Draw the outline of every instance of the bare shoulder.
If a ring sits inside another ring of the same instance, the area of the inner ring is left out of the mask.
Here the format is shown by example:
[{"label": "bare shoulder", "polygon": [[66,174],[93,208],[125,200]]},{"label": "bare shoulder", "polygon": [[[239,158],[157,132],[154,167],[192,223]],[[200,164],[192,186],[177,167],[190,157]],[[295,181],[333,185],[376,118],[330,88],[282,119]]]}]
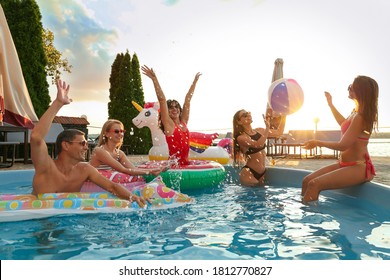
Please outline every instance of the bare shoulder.
[{"label": "bare shoulder", "polygon": [[97,169],[88,163],[86,162],[80,162],[76,164],[75,168],[80,171],[87,172],[88,172],[96,170]]},{"label": "bare shoulder", "polygon": [[124,153],[125,152],[119,149],[119,152],[120,156],[126,156],[126,154]]},{"label": "bare shoulder", "polygon": [[105,152],[107,152],[101,147],[103,146],[97,146],[99,147],[95,147],[93,151],[93,154],[100,155]]},{"label": "bare shoulder", "polygon": [[259,128],[255,128],[255,131],[261,134],[264,134],[265,133],[265,129],[260,127]]},{"label": "bare shoulder", "polygon": [[92,154],[91,159],[90,161],[93,166],[98,166],[102,163],[102,159],[103,159],[108,156],[110,156],[108,152],[101,147],[103,146],[98,146],[100,147],[95,148]]},{"label": "bare shoulder", "polygon": [[358,125],[362,125],[364,124],[364,120],[365,120],[363,115],[358,113],[359,114],[355,114],[352,119],[352,124]]},{"label": "bare shoulder", "polygon": [[237,136],[237,141],[240,141],[241,139],[241,141],[246,139],[247,138],[249,137],[245,134],[239,134],[241,135]]},{"label": "bare shoulder", "polygon": [[251,140],[249,136],[245,134],[242,134],[237,137],[237,141],[240,146],[247,146],[250,141]]},{"label": "bare shoulder", "polygon": [[75,178],[77,178],[85,181],[86,180],[92,178],[90,177],[100,173],[96,170],[96,168],[87,162],[79,162],[75,167]]},{"label": "bare shoulder", "polygon": [[85,181],[87,179],[95,172],[93,171],[97,171],[97,169],[88,163],[86,162],[79,162],[73,167],[71,172],[67,175],[66,174],[67,179],[71,179],[76,181],[83,180]]}]

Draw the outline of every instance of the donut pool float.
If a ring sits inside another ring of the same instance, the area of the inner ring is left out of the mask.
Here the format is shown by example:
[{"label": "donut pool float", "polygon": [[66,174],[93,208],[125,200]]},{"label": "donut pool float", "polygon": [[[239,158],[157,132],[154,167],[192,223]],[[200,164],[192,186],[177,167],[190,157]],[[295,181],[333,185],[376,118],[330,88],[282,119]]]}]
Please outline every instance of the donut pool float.
[{"label": "donut pool float", "polygon": [[[160,174],[167,187],[173,189],[183,191],[208,188],[214,187],[220,184],[225,178],[226,172],[224,166],[219,163],[213,161],[195,160],[189,160],[189,164],[182,166],[172,165],[172,163],[168,161],[149,161],[137,166],[141,168],[157,168],[163,166],[170,166],[170,169]],[[153,176],[148,175],[143,177],[145,177],[147,181],[153,180]]]}]

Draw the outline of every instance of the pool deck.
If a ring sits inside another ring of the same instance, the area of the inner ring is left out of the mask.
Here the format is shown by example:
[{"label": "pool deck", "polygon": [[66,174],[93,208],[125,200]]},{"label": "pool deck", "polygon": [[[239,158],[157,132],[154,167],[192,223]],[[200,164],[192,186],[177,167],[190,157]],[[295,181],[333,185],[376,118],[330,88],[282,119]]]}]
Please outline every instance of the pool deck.
[{"label": "pool deck", "polygon": [[[322,158],[304,158],[302,159],[290,158],[275,158],[275,167],[284,167],[296,169],[311,170],[316,170],[322,167],[330,164],[336,161],[336,159]],[[372,160],[375,167],[377,175],[375,176],[374,181],[375,182],[387,185],[390,185],[390,174],[389,170],[390,162],[390,157],[372,157]],[[0,172],[4,171],[13,170],[33,169],[33,165],[16,162],[12,167],[8,168],[4,168],[0,169]],[[148,157],[145,155],[132,155],[128,158],[134,163],[138,163],[143,162],[148,160]]]}]

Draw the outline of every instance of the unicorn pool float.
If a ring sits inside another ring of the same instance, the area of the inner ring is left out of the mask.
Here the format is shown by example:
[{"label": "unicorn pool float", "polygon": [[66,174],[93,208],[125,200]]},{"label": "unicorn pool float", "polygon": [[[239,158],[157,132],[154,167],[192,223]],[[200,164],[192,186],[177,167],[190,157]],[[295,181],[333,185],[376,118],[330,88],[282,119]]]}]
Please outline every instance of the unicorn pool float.
[{"label": "unicorn pool float", "polygon": [[[158,126],[159,114],[159,109],[160,107],[158,102],[153,102],[145,103],[144,109],[138,104],[132,100],[132,103],[136,109],[140,112],[132,121],[137,128],[149,127],[151,131],[153,145],[149,152],[149,160],[154,160],[159,161],[168,159],[169,155],[168,147],[164,133]],[[189,160],[202,160],[215,161],[221,164],[226,164],[229,162],[230,156],[226,149],[220,146],[210,146],[213,140],[218,137],[218,133],[207,134],[196,132],[190,132],[190,147]]]},{"label": "unicorn pool float", "polygon": [[189,165],[183,166],[174,165],[169,159],[168,145],[164,133],[158,126],[159,116],[159,109],[160,107],[158,102],[153,102],[145,103],[144,108],[132,100],[133,106],[140,112],[132,121],[134,125],[138,128],[148,127],[151,131],[153,145],[149,151],[149,159],[150,161],[138,166],[141,168],[155,168],[162,165],[169,165],[172,167],[166,172],[161,173],[161,175],[168,186],[174,188],[180,187],[180,191],[191,189],[196,189],[210,187],[217,185],[225,178],[225,170],[222,164],[228,164],[230,157],[228,150],[221,146],[211,146],[213,140],[218,137],[218,133],[207,134],[196,132],[190,132],[190,142]]}]

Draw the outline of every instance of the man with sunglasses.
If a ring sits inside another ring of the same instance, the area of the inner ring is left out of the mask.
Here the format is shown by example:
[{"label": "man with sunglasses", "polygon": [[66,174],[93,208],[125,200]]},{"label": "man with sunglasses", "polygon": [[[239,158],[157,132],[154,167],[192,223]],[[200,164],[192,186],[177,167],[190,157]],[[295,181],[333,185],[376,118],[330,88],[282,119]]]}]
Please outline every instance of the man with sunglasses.
[{"label": "man with sunglasses", "polygon": [[30,140],[31,150],[31,156],[35,171],[32,185],[33,189],[32,194],[47,193],[79,192],[84,182],[89,180],[108,191],[121,198],[130,200],[131,202],[136,201],[140,207],[144,207],[146,203],[145,199],[132,194],[130,191],[118,184],[112,182],[103,176],[93,167],[85,162],[85,155],[88,149],[88,144],[84,137],[84,133],[78,130],[65,130],[57,136],[56,146],[58,153],[58,157],[54,160],[49,156],[47,146],[44,139],[48,132],[51,124],[58,111],[65,105],[69,104],[73,101],[68,97],[69,85],[57,79],[57,96],[51,105],[41,118],[32,131]]}]

